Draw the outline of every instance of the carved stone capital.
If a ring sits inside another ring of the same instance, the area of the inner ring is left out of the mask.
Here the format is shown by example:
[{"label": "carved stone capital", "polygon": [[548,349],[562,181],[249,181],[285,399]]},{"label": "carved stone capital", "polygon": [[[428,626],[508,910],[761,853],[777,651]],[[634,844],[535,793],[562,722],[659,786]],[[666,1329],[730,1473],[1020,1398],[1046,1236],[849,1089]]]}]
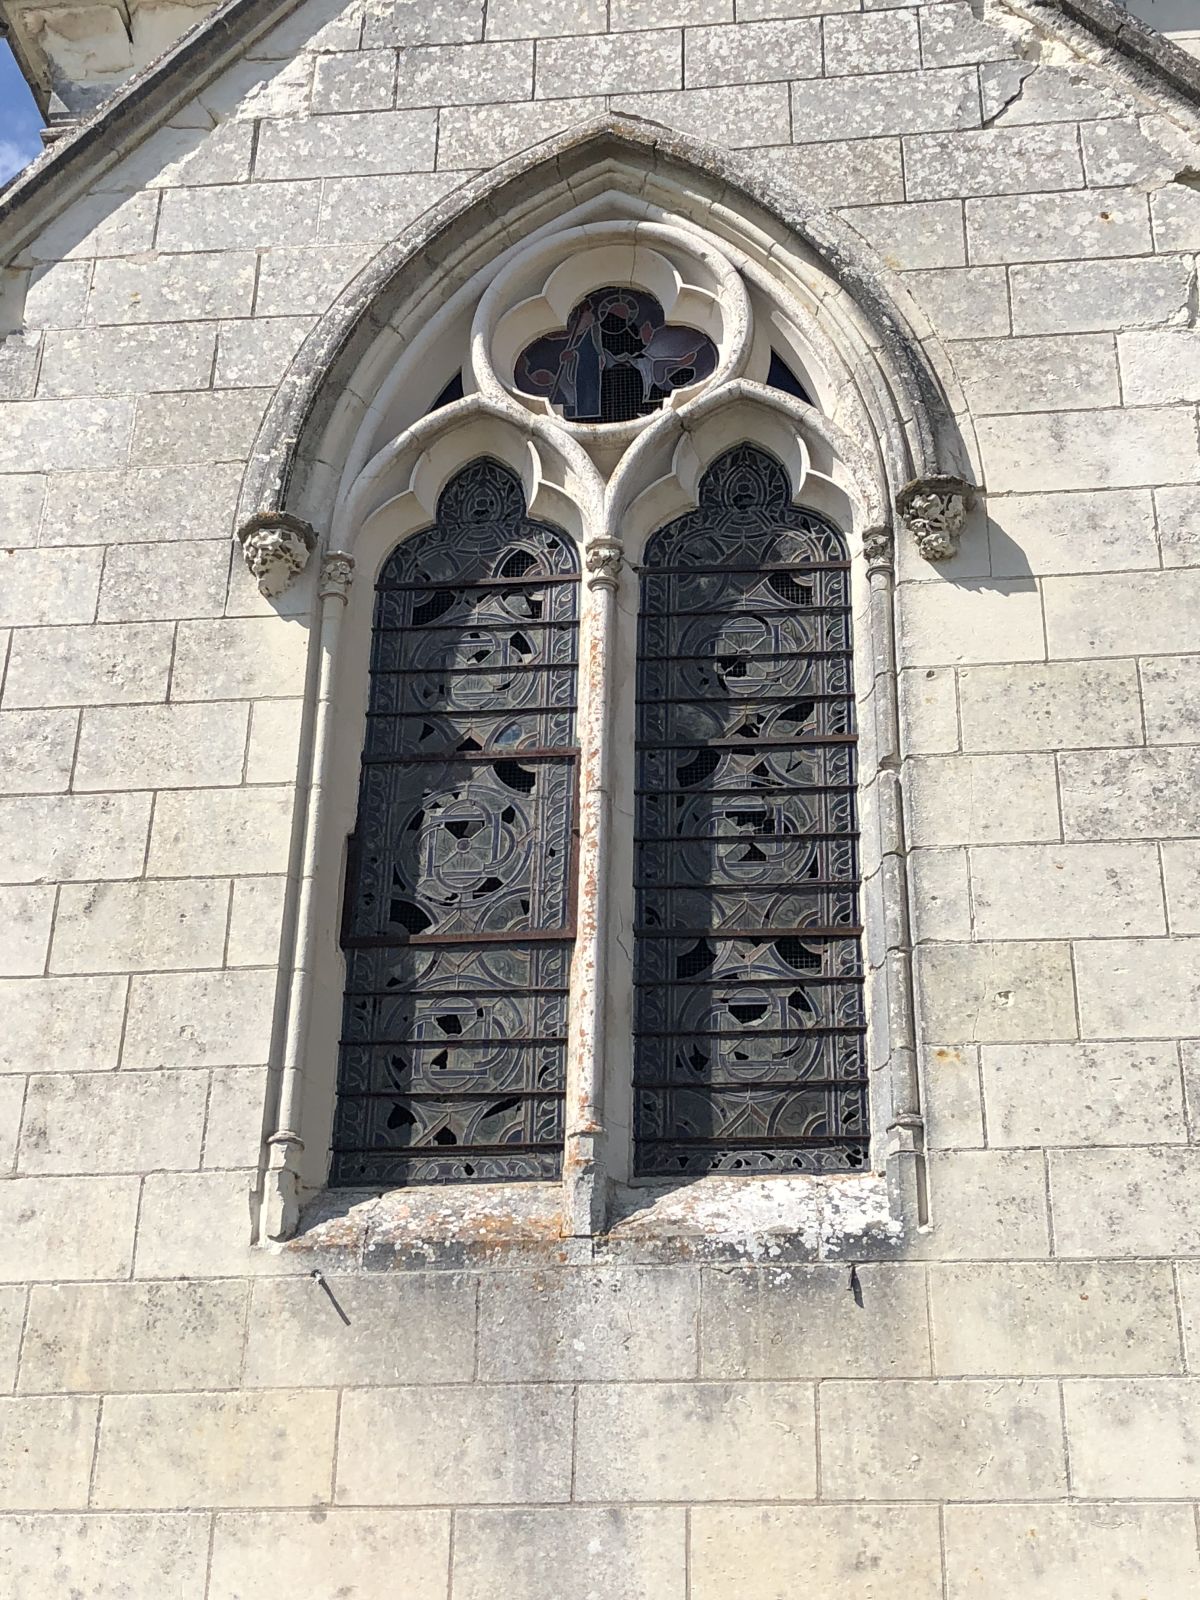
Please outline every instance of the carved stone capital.
[{"label": "carved stone capital", "polygon": [[623,547],[618,540],[607,538],[600,538],[587,545],[585,553],[585,563],[589,576],[587,581],[589,588],[606,587],[616,588],[623,563]]},{"label": "carved stone capital", "polygon": [[251,517],[237,533],[247,566],[257,581],[259,590],[265,597],[273,598],[285,591],[295,577],[304,570],[317,541],[314,530],[307,524],[285,512],[263,512]]},{"label": "carved stone capital", "polygon": [[863,554],[868,568],[889,567],[893,564],[894,539],[891,529],[877,526],[867,530],[863,537]]},{"label": "carved stone capital", "polygon": [[348,552],[336,551],[327,551],[322,560],[318,588],[318,595],[320,599],[337,598],[344,604],[348,602],[348,592],[354,575],[355,559]]},{"label": "carved stone capital", "polygon": [[974,499],[974,489],[966,481],[950,475],[937,475],[910,482],[896,496],[896,509],[902,524],[914,540],[921,555],[929,561],[946,560],[957,553],[961,533]]}]

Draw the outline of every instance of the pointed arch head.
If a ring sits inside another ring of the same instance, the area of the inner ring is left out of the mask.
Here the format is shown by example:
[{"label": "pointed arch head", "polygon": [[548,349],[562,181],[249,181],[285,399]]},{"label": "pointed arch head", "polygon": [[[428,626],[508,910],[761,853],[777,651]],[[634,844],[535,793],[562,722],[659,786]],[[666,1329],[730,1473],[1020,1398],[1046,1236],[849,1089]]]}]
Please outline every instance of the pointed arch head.
[{"label": "pointed arch head", "polygon": [[[612,248],[613,228],[648,261],[657,235],[677,234],[701,256],[709,239],[734,266],[749,295],[766,299],[770,334],[820,389],[821,422],[854,457],[859,498],[878,499],[883,516],[913,482],[972,480],[971,455],[955,414],[965,413],[939,345],[899,281],[845,223],[798,195],[753,157],[727,152],[640,119],[606,117],[581,124],[460,187],[382,250],[346,289],[305,341],[267,411],[243,480],[238,525],[265,514],[296,517],[344,545],[348,513],[365,514],[366,479],[376,490],[412,443],[472,414],[453,405],[424,418],[447,379],[430,354],[451,333],[466,349],[480,338],[479,312],[488,286],[538,252],[553,262],[552,236],[567,230],[595,233],[594,249]],[[527,431],[539,420],[490,379],[466,402]],[[599,494],[599,478],[585,466],[586,451],[563,449],[559,430],[558,473],[572,478],[571,496]],[[749,382],[750,340],[735,326],[729,340]],[[682,400],[647,430],[651,433],[706,399]]]}]

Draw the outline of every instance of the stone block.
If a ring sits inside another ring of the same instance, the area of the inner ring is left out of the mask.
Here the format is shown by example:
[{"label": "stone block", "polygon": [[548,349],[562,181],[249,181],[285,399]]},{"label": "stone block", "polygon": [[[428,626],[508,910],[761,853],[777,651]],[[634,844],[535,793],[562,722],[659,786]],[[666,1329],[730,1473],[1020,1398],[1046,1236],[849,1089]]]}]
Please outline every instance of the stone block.
[{"label": "stone block", "polygon": [[51,969],[54,973],[157,970],[221,965],[229,898],[228,881],[221,879],[195,879],[176,882],[140,882],[69,884],[62,887],[51,955]]},{"label": "stone block", "polygon": [[62,705],[120,704],[161,701],[165,696],[170,668],[173,629],[166,623],[124,625],[21,628],[13,641],[4,688],[4,707],[50,707]]},{"label": "stone block", "polygon": [[1014,331],[1020,334],[1069,333],[1159,326],[1186,322],[1189,290],[1187,264],[1176,258],[1163,257],[1132,260],[1061,262],[1013,266],[1010,277]]},{"label": "stone block", "polygon": [[1119,1262],[1080,1264],[1068,1262],[1010,1262],[1006,1263],[934,1264],[929,1269],[934,1369],[939,1376],[1030,1376],[1174,1373],[1181,1370],[1181,1354],[1169,1263]]},{"label": "stone block", "polygon": [[245,387],[249,388],[273,384],[283,378],[313,324],[313,319],[304,317],[265,317],[225,324],[220,327],[214,381],[218,388]]},{"label": "stone block", "polygon": [[574,124],[602,114],[605,104],[602,95],[584,99],[555,99],[551,101],[516,102],[510,106],[446,106],[438,116],[437,166],[451,171],[466,166],[492,166]]},{"label": "stone block", "polygon": [[32,399],[37,387],[38,373],[44,340],[40,334],[9,333],[0,337],[0,402],[6,403],[14,401]]},{"label": "stone block", "polygon": [[903,586],[900,593],[900,655],[909,666],[1043,659],[1045,650],[1040,599],[1036,586],[1029,578],[1000,581],[922,582]]},{"label": "stone block", "polygon": [[612,30],[643,30],[655,27],[692,27],[707,24],[733,23],[734,15],[733,0],[664,0],[612,0],[610,12]]},{"label": "stone block", "polygon": [[971,751],[1063,750],[1108,745],[1141,744],[1137,673],[1133,662],[1100,660],[1092,662],[1061,662],[961,668],[958,681],[964,746]]},{"label": "stone block", "polygon": [[[1051,1199],[1057,1251],[1062,1255],[1085,1257],[1195,1256],[1200,1254],[1200,1149],[1169,1147],[1159,1149],[1129,1148],[1054,1150],[1049,1155]],[[1170,1025],[1160,1016],[1160,1025]]]},{"label": "stone block", "polygon": [[737,9],[738,20],[743,22],[769,19],[820,15],[845,11],[852,0],[740,0]]},{"label": "stone block", "polygon": [[921,270],[908,275],[906,286],[926,313],[939,336],[945,339],[957,339],[975,336],[993,338],[1008,336],[1010,329],[1008,294],[1004,271],[996,267]]},{"label": "stone block", "polygon": [[1197,470],[1197,449],[1190,408],[1145,408],[1141,409],[1051,413],[978,419],[977,432],[992,493],[1135,487],[1146,483],[1148,461],[1153,460],[1161,483],[1191,482]]},{"label": "stone block", "polygon": [[658,29],[631,34],[604,35],[548,40],[538,46],[534,93],[539,99],[601,94],[628,95],[641,91],[681,89],[682,83],[682,35],[678,30]]},{"label": "stone block", "polygon": [[0,712],[0,794],[45,793],[65,790],[70,780],[79,715],[75,710],[13,711]]},{"label": "stone block", "polygon": [[246,1600],[247,1596],[273,1593],[339,1596],[339,1600],[381,1600],[402,1566],[403,1600],[444,1600],[449,1567],[450,1515],[444,1511],[324,1509],[301,1512],[224,1512],[216,1517],[208,1600]]},{"label": "stone block", "polygon": [[128,1275],[132,1258],[139,1185],[135,1177],[12,1178],[0,1183],[0,1282],[36,1282],[122,1278]]},{"label": "stone block", "polygon": [[364,111],[263,123],[256,159],[255,176],[259,179],[306,179],[378,173],[402,173],[433,170],[436,138],[436,110]]},{"label": "stone block", "polygon": [[1154,520],[1149,492],[1144,489],[1113,489],[1090,492],[1021,494],[990,497],[988,508],[992,574],[997,577],[1018,576],[1032,572],[1042,575],[1154,568],[1158,566]]},{"label": "stone block", "polygon": [[[756,159],[767,177],[788,183],[799,197],[820,205],[839,206],[851,195],[864,207],[875,207],[903,200],[903,166],[899,139],[866,139],[827,143],[820,146],[799,145],[765,150]],[[774,135],[773,123],[763,119],[760,136],[746,142],[779,144]],[[925,255],[935,254],[942,245],[937,237],[926,242]],[[733,116],[732,99],[723,110]],[[769,91],[772,86],[759,85],[759,91]],[[726,91],[731,97],[741,91]],[[710,134],[713,123],[707,123]]]},{"label": "stone block", "polygon": [[[0,1392],[7,1394],[16,1387],[19,1349],[21,1345],[26,1309],[26,1289],[16,1285],[0,1289]],[[4,1569],[0,1563],[0,1574]]]},{"label": "stone block", "polygon": [[57,262],[31,269],[25,298],[24,321],[26,329],[63,328],[77,326],[83,321],[93,272],[93,263],[89,261]]},{"label": "stone block", "polygon": [[965,264],[965,253],[962,202],[956,200],[917,204],[857,205],[840,212],[844,219],[878,251],[885,265],[897,270],[958,268]]},{"label": "stone block", "polygon": [[9,1178],[15,1171],[26,1082],[25,1077],[15,1074],[8,1074],[0,1078],[0,1178]]},{"label": "stone block", "polygon": [[[1090,116],[1103,118],[1080,128],[1082,153],[1088,185],[1094,189],[1124,185],[1144,187],[1148,191],[1169,185],[1181,171],[1185,172],[1197,161],[1197,145],[1187,137],[1175,122],[1164,117],[1114,116],[1115,111],[1137,112],[1146,108],[1127,93],[1120,98],[1105,92],[1102,79]],[[1159,252],[1171,248],[1158,239]]]},{"label": "stone block", "polygon": [[911,852],[908,857],[915,936],[919,941],[936,940],[969,940],[973,935],[966,850],[959,849],[935,850],[919,849]]},{"label": "stone block", "polygon": [[566,1501],[571,1495],[571,1390],[549,1385],[472,1385],[346,1391],[342,1399],[335,1501],[363,1505],[418,1505],[447,1503],[542,1503]]},{"label": "stone block", "polygon": [[1113,1143],[1116,1129],[1122,1144],[1187,1142],[1176,1045],[1155,1041],[1138,1044],[1104,1041],[1072,1044],[991,1045],[983,1049],[982,1066],[989,1144],[996,1146],[1064,1145],[1103,1145]]},{"label": "stone block", "polygon": [[1140,663],[1146,735],[1148,743],[1200,743],[1200,655],[1149,657]]},{"label": "stone block", "polygon": [[[276,245],[297,245],[315,242],[320,196],[318,186],[302,182],[276,182],[237,186],[195,187],[170,191],[164,195],[157,239],[157,250],[164,253],[223,251],[261,239]],[[264,122],[263,130],[286,124]],[[162,388],[182,388],[186,385],[158,384]]]},{"label": "stone block", "polygon": [[223,612],[228,582],[231,549],[225,541],[173,542],[165,552],[158,546],[132,544],[107,551],[97,620],[118,622],[176,617],[215,616]]},{"label": "stone block", "polygon": [[[1023,60],[984,65],[979,73],[984,123],[1002,123],[1007,127],[1023,124],[1081,123],[1098,118],[1112,118],[1116,112],[1134,108],[1130,96],[1122,94],[1112,74],[1100,74],[1076,60],[1068,70],[1048,62],[1032,66]],[[1081,129],[1085,171],[1091,187],[1099,187],[1091,161],[1096,127]],[[1108,185],[1132,182],[1142,174],[1132,173],[1107,178]]]},{"label": "stone block", "polygon": [[979,1068],[979,1048],[974,1046],[930,1046],[921,1050],[921,1076],[928,1148],[939,1151],[981,1147],[985,1144]]},{"label": "stone block", "polygon": [[188,185],[239,184],[249,180],[254,129],[249,122],[229,120],[212,127],[206,115],[205,126],[194,126],[181,120],[166,125],[149,134],[125,159],[99,175],[94,184],[95,189],[124,192],[146,188],[169,188]]},{"label": "stone block", "polygon": [[435,45],[401,49],[397,52],[396,107],[438,107],[445,105],[529,100],[533,96],[534,48],[531,40],[500,43]]},{"label": "stone block", "polygon": [[1194,1497],[1200,1489],[1200,1379],[1177,1377],[1074,1380],[1062,1386],[1074,1492],[1087,1497],[1155,1498]]},{"label": "stone block", "polygon": [[23,247],[21,258],[44,262],[111,256],[129,256],[152,248],[158,212],[158,195],[152,191],[122,197],[108,194],[89,195],[68,206],[37,233],[36,237]]},{"label": "stone block", "polygon": [[1190,840],[1162,844],[1161,849],[1168,914],[1169,930],[1174,934],[1200,934],[1200,843]]},{"label": "stone block", "polygon": [[[220,123],[231,121],[242,123],[264,118],[283,118],[305,115],[311,110],[314,53],[309,47],[298,47],[292,59],[283,62],[254,59],[258,51],[252,44],[241,59],[225,67],[215,80],[200,88],[194,103],[195,112],[206,111]],[[358,23],[356,18],[354,22],[356,45]]]},{"label": "stone block", "polygon": [[50,1068],[66,1071],[105,1071],[116,1066],[122,1031],[127,983],[126,978],[41,978],[0,981],[0,1011],[6,1022],[0,1034],[0,1073],[22,1073]]},{"label": "stone block", "polygon": [[1025,1500],[1055,1499],[1067,1492],[1056,1383],[1032,1381],[931,1381],[886,1383],[832,1381],[822,1385],[821,1426],[821,1493],[832,1499],[923,1500],[927,1499],[990,1500],[1013,1495]]},{"label": "stone block", "polygon": [[1065,261],[1073,263],[1081,259],[1147,255],[1153,250],[1145,195],[1111,191],[1103,193],[1020,194],[966,200],[967,243],[972,264]]},{"label": "stone block", "polygon": [[[323,189],[319,239],[339,245],[393,239],[462,181],[458,173],[414,174],[399,184],[394,178],[377,176],[326,180]],[[452,113],[461,120],[452,126],[450,109],[442,112],[438,154],[441,167],[488,165],[469,153],[460,160],[455,149],[456,127],[461,133],[464,118],[474,115],[470,108],[458,108]],[[521,140],[519,128],[508,135],[520,142],[502,151],[505,156],[533,141]],[[518,111],[520,107],[482,108],[478,116],[485,122],[495,111]],[[503,119],[495,118],[501,144]],[[271,328],[260,320],[252,326]],[[285,319],[272,319],[282,326]]]},{"label": "stone block", "polygon": [[[910,847],[974,844],[1024,843],[1057,840],[1060,833],[1057,792],[1053,757],[1048,755],[961,755],[914,756],[905,765]],[[1004,794],[1004,806],[996,805],[996,794]]]},{"label": "stone block", "polygon": [[1181,251],[1194,251],[1200,247],[1200,195],[1192,186],[1167,183],[1151,195],[1151,211],[1156,246],[1159,252],[1168,254]]},{"label": "stone block", "polygon": [[4,1510],[43,1510],[85,1507],[88,1503],[88,1483],[95,1439],[98,1402],[95,1398],[0,1398],[0,1507]]},{"label": "stone block", "polygon": [[1179,746],[1139,749],[1068,752],[1060,758],[1060,766],[1064,831],[1068,839],[1164,838],[1195,835],[1200,829],[1200,750]]},{"label": "stone block", "polygon": [[959,747],[958,705],[955,668],[924,668],[920,669],[902,669],[899,675],[899,697],[904,749],[909,755],[956,752]]},{"label": "stone block", "polygon": [[914,200],[1005,195],[1079,188],[1084,175],[1073,133],[1050,127],[1007,127],[911,136],[905,140],[906,194]]},{"label": "stone block", "polygon": [[1077,410],[1121,404],[1121,394],[1113,339],[1107,334],[1030,336],[1015,343],[1008,338],[963,340],[954,343],[948,348],[971,410],[977,415],[1050,410]]},{"label": "stone block", "polygon": [[816,1493],[815,1415],[812,1385],[801,1383],[704,1383],[638,1385],[586,1384],[579,1391],[576,1437],[575,1495],[583,1500],[682,1501],[808,1499]]},{"label": "stone block", "polygon": [[95,796],[58,795],[9,797],[0,801],[0,881],[15,883],[59,882],[76,879],[125,878],[141,873],[151,803],[149,795],[132,794]]},{"label": "stone block", "polygon": [[[250,58],[287,59],[298,53],[308,55],[325,51],[357,48],[364,25],[364,7],[361,0],[304,0],[270,31],[250,45],[247,54]],[[371,15],[366,22],[367,29],[378,22],[391,8],[414,13],[419,8],[411,3],[401,3],[397,9],[373,0]],[[443,4],[420,7],[436,17],[451,8]],[[483,0],[475,0],[475,4],[464,8],[479,14]]]},{"label": "stone block", "polygon": [[251,1201],[256,1175],[253,1171],[231,1172],[222,1170],[202,1173],[157,1173],[146,1176],[139,1218],[135,1274],[140,1279],[185,1277],[202,1278],[248,1276],[254,1265],[251,1249]]},{"label": "stone block", "polygon": [[976,935],[982,939],[1065,938],[1150,935],[1167,932],[1157,850],[1153,845],[1104,843],[976,848],[971,850],[971,897]]},{"label": "stone block", "polygon": [[251,253],[225,250],[185,256],[164,254],[147,259],[125,258],[96,262],[86,317],[89,324],[166,323],[250,315],[254,292],[256,257]]},{"label": "stone block", "polygon": [[269,1047],[275,980],[274,972],[160,973],[132,978],[121,1065],[127,1070],[260,1065],[266,1063]]},{"label": "stone block", "polygon": [[1182,1506],[1126,1503],[1119,1506],[1086,1505],[1054,1506],[949,1506],[944,1517],[948,1600],[965,1600],[986,1591],[990,1600],[1073,1600],[1083,1583],[1091,1600],[1122,1600],[1135,1594],[1141,1600],[1172,1600],[1193,1590],[1200,1580],[1188,1509]]},{"label": "stone block", "polygon": [[[756,83],[741,88],[719,87],[668,93],[623,96],[613,99],[613,110],[663,122],[679,131],[701,137],[719,123],[729,128],[728,143],[733,148],[787,143],[790,125],[786,84]],[[777,157],[786,160],[793,151],[771,151],[770,159]]]},{"label": "stone block", "polygon": [[264,1134],[264,1111],[267,1100],[267,1072],[264,1067],[215,1069],[211,1075],[202,1164],[205,1170],[243,1170],[257,1163],[260,1158]]},{"label": "stone block", "polygon": [[557,1508],[465,1509],[455,1515],[454,1600],[508,1600],[516,1594],[523,1600],[587,1600],[596,1593],[597,1575],[602,1573],[605,1600],[683,1600],[686,1590],[687,1533],[683,1508],[610,1506]]},{"label": "stone block", "polygon": [[695,1374],[697,1361],[698,1276],[693,1268],[586,1268],[485,1274],[480,1291],[479,1377],[492,1381],[677,1379]]},{"label": "stone block", "polygon": [[208,1086],[201,1074],[168,1071],[143,1073],[56,1073],[32,1076],[28,1081],[17,1168],[24,1175],[141,1172],[152,1170],[189,1170],[199,1167]]},{"label": "stone block", "polygon": [[392,109],[396,103],[396,51],[392,49],[360,50],[322,54],[316,58],[311,110],[316,114]]},{"label": "stone block", "polygon": [[175,700],[228,700],[281,697],[303,691],[308,641],[307,630],[299,623],[279,617],[185,621],[179,624],[171,693]]},{"label": "stone block", "polygon": [[75,791],[114,790],[184,786],[191,788],[236,784],[242,775],[249,718],[248,705],[187,703],[156,706],[86,708],[83,712],[74,780]]},{"label": "stone block", "polygon": [[928,1161],[932,1219],[935,1227],[926,1247],[914,1241],[929,1259],[946,1261],[1038,1257],[1048,1254],[1048,1229],[1043,1156],[1040,1152],[961,1149],[953,1152],[931,1151]]},{"label": "stone block", "polygon": [[227,967],[273,965],[278,959],[287,885],[285,877],[240,878],[234,884],[226,958]]},{"label": "stone block", "polygon": [[315,316],[327,310],[375,252],[370,246],[340,250],[299,248],[269,250],[263,253],[256,297],[256,317],[261,318],[288,316]]},{"label": "stone block", "polygon": [[1160,545],[1163,565],[1167,567],[1196,565],[1200,564],[1200,486],[1186,485],[1155,490],[1154,498],[1158,517]]},{"label": "stone block", "polygon": [[923,1267],[870,1264],[857,1268],[859,1295],[852,1292],[844,1264],[710,1269],[704,1272],[701,1371],[705,1378],[785,1381],[809,1378],[923,1376],[930,1370]]},{"label": "stone block", "polygon": [[239,389],[217,392],[152,395],[139,400],[132,450],[135,462],[148,465],[245,459],[254,441],[270,392],[265,389]]},{"label": "stone block", "polygon": [[1086,1038],[1200,1036],[1200,939],[1079,941],[1074,947],[1082,1034]]},{"label": "stone block", "polygon": [[577,34],[602,34],[608,31],[608,7],[605,0],[490,0],[487,9],[485,36],[489,39],[524,39]]},{"label": "stone block", "polygon": [[[818,18],[729,24],[690,28],[685,37],[685,83],[688,88],[776,81],[784,79],[821,77],[821,38]],[[834,130],[839,135],[863,131],[841,125]]]},{"label": "stone block", "polygon": [[123,1283],[36,1286],[32,1291],[20,1373],[21,1392],[141,1392],[232,1388],[238,1384],[245,1330],[247,1286],[239,1283]]},{"label": "stone block", "polygon": [[99,544],[230,538],[241,474],[240,464],[216,464],[154,468],[124,472],[70,473],[50,478],[40,544]]},{"label": "stone block", "polygon": [[[363,22],[362,48],[382,45],[406,45],[480,40],[483,32],[484,0],[437,0],[431,5],[428,0],[372,0]],[[356,48],[355,40],[351,40],[339,48]]]},{"label": "stone block", "polygon": [[6,475],[0,482],[0,544],[6,549],[35,546],[39,541],[39,530],[48,479],[40,473]]},{"label": "stone block", "polygon": [[[977,80],[973,69],[956,68],[942,71],[884,73],[798,82],[792,85],[793,137],[797,143],[818,143],[829,139],[877,137],[979,127],[980,116]],[[735,29],[711,31],[744,35],[748,29],[816,26],[804,23],[738,24]],[[688,82],[701,81],[693,78],[693,35],[689,34],[686,57]],[[765,77],[775,56],[773,50],[763,51],[763,68],[756,76]],[[812,71],[787,72],[789,77],[810,79]],[[736,81],[729,77],[712,81]]]},{"label": "stone block", "polygon": [[217,866],[228,874],[287,871],[295,792],[289,787],[251,787],[233,789],[165,792],[158,796],[152,828],[147,871],[161,877],[191,877]]},{"label": "stone block", "polygon": [[[204,1600],[210,1519],[203,1513],[162,1516],[45,1515],[0,1517],[0,1586],[8,1600],[48,1600],[46,1581],[51,1574],[62,1596],[76,1595],[91,1600],[146,1600],[158,1590],[173,1600]],[[143,1590],[140,1597],[131,1582]]]},{"label": "stone block", "polygon": [[840,1600],[877,1600],[882,1574],[911,1600],[941,1600],[941,1564],[937,1515],[935,1507],[891,1505],[887,1507],[793,1506],[695,1506],[691,1512],[690,1600],[728,1600],[735,1595],[755,1600],[794,1600],[799,1574],[813,1595],[838,1596]]},{"label": "stone block", "polygon": [[1123,392],[1126,405],[1146,405],[1185,402],[1193,403],[1200,400],[1200,335],[1194,329],[1131,332],[1119,335],[1118,344]]},{"label": "stone block", "polygon": [[987,24],[968,0],[954,0],[925,8],[918,12],[923,63],[927,68],[979,63],[1010,58],[1013,53],[1013,40],[1001,29]]},{"label": "stone block", "polygon": [[206,389],[210,381],[215,333],[210,325],[196,322],[173,326],[162,324],[133,327],[98,327],[48,333],[45,338],[38,384],[39,396],[57,396],[142,394],[162,390]]},{"label": "stone block", "polygon": [[108,467],[123,463],[127,455],[132,424],[132,400],[121,398],[87,398],[12,401],[5,405],[6,428],[0,439],[0,472],[50,472]]},{"label": "stone block", "polygon": [[93,1503],[101,1508],[186,1509],[200,1504],[234,1507],[310,1506],[327,1502],[332,1472],[337,1394],[319,1390],[277,1390],[270,1394],[238,1393],[115,1395],[106,1398],[97,1451]]},{"label": "stone block", "polygon": [[0,888],[0,977],[36,976],[43,972],[49,944],[55,895],[54,886],[17,886]]},{"label": "stone block", "polygon": [[896,10],[876,15],[836,15],[828,17],[824,23],[825,71],[829,76],[899,73],[921,66],[916,12]]},{"label": "stone block", "polygon": [[349,1320],[345,1324],[323,1289],[306,1275],[261,1280],[254,1286],[246,1349],[246,1387],[370,1387],[469,1382],[474,1374],[476,1331],[476,1280],[469,1275],[430,1273],[327,1276],[329,1291]]},{"label": "stone block", "polygon": [[1200,1262],[1185,1262],[1176,1264],[1175,1271],[1178,1288],[1180,1315],[1187,1369],[1194,1374],[1200,1366]]}]

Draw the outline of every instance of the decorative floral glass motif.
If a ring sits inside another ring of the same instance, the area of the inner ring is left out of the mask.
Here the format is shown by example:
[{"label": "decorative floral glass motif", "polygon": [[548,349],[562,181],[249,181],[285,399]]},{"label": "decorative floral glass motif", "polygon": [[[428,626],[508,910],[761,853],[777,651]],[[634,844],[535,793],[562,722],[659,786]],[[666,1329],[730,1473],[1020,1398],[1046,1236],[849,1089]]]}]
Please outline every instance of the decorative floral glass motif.
[{"label": "decorative floral glass motif", "polygon": [[558,530],[527,517],[519,480],[495,460],[480,460],[458,473],[440,496],[436,525],[403,541],[383,566],[376,590],[367,728],[355,831],[351,841],[342,937],[347,969],[331,1183],[338,1186],[555,1177],[561,1166],[567,990],[572,928],[578,565],[572,545]]},{"label": "decorative floral glass motif", "polygon": [[567,420],[583,422],[623,422],[655,411],[673,390],[709,377],[717,365],[717,349],[709,337],[695,328],[666,323],[660,303],[651,294],[625,287],[610,286],[593,291],[573,309],[564,332],[541,337],[523,350],[516,363],[515,382],[523,392],[547,398]]},{"label": "decorative floral glass motif", "polygon": [[858,887],[849,569],[843,536],[815,512],[793,508],[787,474],[769,454],[744,443],[717,459],[701,482],[699,507],[658,531],[647,548],[642,583],[638,682],[636,891],[635,1129],[638,1173],[840,1171],[867,1164],[867,1112]]}]

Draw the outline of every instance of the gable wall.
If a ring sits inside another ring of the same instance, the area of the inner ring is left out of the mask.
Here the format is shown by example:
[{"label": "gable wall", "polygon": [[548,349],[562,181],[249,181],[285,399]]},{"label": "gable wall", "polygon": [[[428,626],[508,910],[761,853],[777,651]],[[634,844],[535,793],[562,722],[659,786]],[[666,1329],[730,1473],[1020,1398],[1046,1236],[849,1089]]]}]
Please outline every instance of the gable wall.
[{"label": "gable wall", "polygon": [[[913,1597],[1176,1599],[1200,1578],[1194,1503],[1200,1491],[1200,510],[1195,262],[1200,206],[1186,113],[961,0],[896,6],[805,0],[636,0],[405,0],[395,5],[302,7],[27,247],[26,329],[0,349],[0,663],[0,972],[0,1590],[18,1600],[73,1592],[222,1600],[266,1591],[379,1598],[521,1599],[724,1600],[789,1595],[802,1572],[818,1592],[868,1600],[885,1576]],[[702,1247],[635,1265],[466,1249],[456,1269],[422,1272],[362,1215],[313,1254],[248,1247],[291,835],[311,577],[273,605],[259,597],[230,541],[241,471],[269,397],[313,323],[382,244],[471,174],[607,106],[754,152],[764,169],[843,216],[901,277],[940,339],[970,409],[990,499],[957,559],[937,568],[900,553],[900,656],[932,1215],[929,1233],[799,1264]],[[349,1324],[308,1271],[317,1259]]]}]

